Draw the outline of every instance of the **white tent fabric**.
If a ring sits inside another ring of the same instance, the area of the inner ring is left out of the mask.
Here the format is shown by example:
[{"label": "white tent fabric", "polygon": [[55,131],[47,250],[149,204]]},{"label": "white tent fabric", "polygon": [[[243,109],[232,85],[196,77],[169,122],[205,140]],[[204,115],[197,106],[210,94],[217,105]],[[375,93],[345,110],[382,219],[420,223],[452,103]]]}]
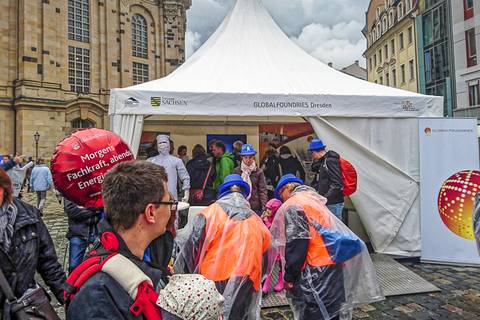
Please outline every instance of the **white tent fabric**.
[{"label": "white tent fabric", "polygon": [[353,119],[343,118],[319,118],[313,117],[309,119],[317,135],[327,142],[329,148],[340,152],[342,156],[353,164],[357,170],[359,182],[357,192],[350,197],[360,216],[374,248],[378,252],[402,255],[418,256],[420,252],[419,204],[417,201],[419,193],[418,130],[418,119],[401,119],[357,118]]},{"label": "white tent fabric", "polygon": [[418,198],[419,191],[418,134],[418,117],[443,116],[443,98],[428,96],[379,85],[348,76],[329,67],[309,55],[288,38],[274,22],[259,0],[237,0],[235,6],[214,34],[192,57],[167,77],[127,88],[112,90],[109,111],[112,118],[112,129],[123,137],[133,150],[137,151],[143,123],[142,115],[219,116],[296,116],[308,117],[318,136],[325,140],[330,147],[343,155],[356,166],[360,176],[358,191],[353,197],[353,201],[377,252],[416,256],[420,251],[419,205]]},{"label": "white tent fabric", "polygon": [[364,81],[334,70],[306,53],[286,36],[272,19],[259,0],[238,0],[233,9],[212,36],[196,53],[174,72],[164,78],[122,89],[112,89],[109,114],[209,115],[216,116],[238,115],[243,116],[272,116],[277,115],[320,116],[408,117],[425,116],[436,116],[442,112],[443,106],[441,98],[422,95]]}]

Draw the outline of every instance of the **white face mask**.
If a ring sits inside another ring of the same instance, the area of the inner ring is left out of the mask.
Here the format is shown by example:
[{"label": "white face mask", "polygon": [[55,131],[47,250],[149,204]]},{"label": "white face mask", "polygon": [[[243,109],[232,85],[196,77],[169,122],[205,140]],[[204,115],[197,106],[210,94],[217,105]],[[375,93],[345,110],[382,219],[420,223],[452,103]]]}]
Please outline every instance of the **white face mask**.
[{"label": "white face mask", "polygon": [[160,142],[158,143],[157,144],[158,152],[162,154],[168,154],[170,150],[170,147],[168,143],[164,142]]}]

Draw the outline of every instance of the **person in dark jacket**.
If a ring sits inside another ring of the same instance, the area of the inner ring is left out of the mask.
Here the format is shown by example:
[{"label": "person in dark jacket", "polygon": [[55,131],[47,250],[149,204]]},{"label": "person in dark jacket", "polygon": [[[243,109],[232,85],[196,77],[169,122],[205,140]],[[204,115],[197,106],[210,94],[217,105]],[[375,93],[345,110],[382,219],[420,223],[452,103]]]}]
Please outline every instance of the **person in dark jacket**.
[{"label": "person in dark jacket", "polygon": [[69,239],[69,273],[71,273],[83,260],[87,248],[89,244],[93,244],[98,235],[98,230],[97,225],[100,219],[101,212],[96,209],[89,209],[79,206],[73,202],[69,201],[68,199],[64,199],[64,210],[68,218],[68,229],[66,237]]},{"label": "person in dark jacket", "polygon": [[298,159],[293,155],[290,149],[286,146],[281,146],[279,152],[280,150],[279,162],[281,171],[281,175],[292,174],[304,180],[305,180],[305,171],[302,165]]},{"label": "person in dark jacket", "polygon": [[13,158],[9,155],[5,156],[3,161],[1,165],[0,163],[0,168],[4,170],[5,171],[7,171],[11,169],[22,162],[24,157],[25,156],[17,156]]},{"label": "person in dark jacket", "polygon": [[[153,255],[156,250],[152,243],[166,232],[171,216],[175,216],[176,202],[168,192],[167,177],[164,168],[149,162],[135,160],[118,164],[105,175],[102,187],[103,202],[107,220],[102,220],[107,226],[102,228],[105,232],[99,237],[103,239],[107,231],[110,237],[113,233],[118,242],[116,251],[126,258],[151,280],[153,289],[158,290],[164,287],[162,270],[152,263],[153,259],[145,259],[148,247]],[[100,270],[87,280],[80,288],[70,303],[67,316],[68,320],[103,319],[144,319],[143,312],[135,315],[131,309],[134,301],[121,283],[124,279],[115,280],[112,276]]]},{"label": "person in dark jacket", "polygon": [[[65,281],[65,274],[58,261],[53,242],[47,229],[41,218],[38,209],[18,199],[13,198],[10,178],[3,169],[0,169],[0,267],[18,299],[30,288],[35,288],[37,284],[35,280],[35,273],[38,272],[56,297],[63,304],[63,285]],[[0,314],[4,320],[10,316],[3,292],[0,289]]]},{"label": "person in dark jacket", "polygon": [[255,162],[255,158],[256,152],[251,144],[243,144],[240,154],[242,158],[242,161],[240,166],[234,169],[234,173],[240,175],[245,182],[249,184],[251,192],[247,199],[249,201],[251,209],[257,213],[260,216],[266,208],[266,204],[268,200],[266,181],[265,176],[262,169],[258,168]]},{"label": "person in dark jacket", "polygon": [[214,170],[213,166],[207,157],[206,150],[200,145],[198,144],[194,146],[192,153],[192,159],[188,161],[186,167],[191,180],[190,183],[191,193],[195,190],[201,190],[205,183],[204,196],[202,201],[196,201],[192,195],[190,196],[189,203],[193,206],[207,206],[214,202],[216,198],[216,193],[213,188],[214,176]]},{"label": "person in dark jacket", "polygon": [[332,150],[326,151],[326,145],[321,140],[315,139],[311,141],[308,149],[312,154],[313,162],[311,168],[312,172],[316,175],[311,185],[318,193],[327,199],[327,207],[336,217],[342,220],[342,213],[344,205],[343,186],[342,175],[340,165],[340,155]]},{"label": "person in dark jacket", "polygon": [[268,195],[269,200],[274,197],[274,189],[278,182],[281,176],[280,169],[278,154],[273,144],[270,144],[266,151],[264,156],[260,163],[260,166],[264,173],[266,180]]}]

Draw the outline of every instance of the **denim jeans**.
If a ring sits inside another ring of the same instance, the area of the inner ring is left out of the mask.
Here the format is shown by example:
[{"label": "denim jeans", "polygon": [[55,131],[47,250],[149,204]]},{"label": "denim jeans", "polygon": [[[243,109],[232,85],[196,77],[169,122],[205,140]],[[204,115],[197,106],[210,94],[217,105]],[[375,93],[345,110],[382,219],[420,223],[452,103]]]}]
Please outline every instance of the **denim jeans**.
[{"label": "denim jeans", "polygon": [[85,255],[86,250],[89,244],[93,244],[96,238],[98,236],[92,233],[87,240],[81,237],[71,237],[69,241],[69,273],[71,273],[76,267],[82,263]]},{"label": "denim jeans", "polygon": [[327,205],[327,207],[339,220],[343,221],[343,214],[344,203],[339,203],[335,204]]},{"label": "denim jeans", "polygon": [[45,205],[47,193],[47,191],[38,191],[36,192],[37,196],[37,207],[39,210],[39,211],[43,213],[43,209]]}]

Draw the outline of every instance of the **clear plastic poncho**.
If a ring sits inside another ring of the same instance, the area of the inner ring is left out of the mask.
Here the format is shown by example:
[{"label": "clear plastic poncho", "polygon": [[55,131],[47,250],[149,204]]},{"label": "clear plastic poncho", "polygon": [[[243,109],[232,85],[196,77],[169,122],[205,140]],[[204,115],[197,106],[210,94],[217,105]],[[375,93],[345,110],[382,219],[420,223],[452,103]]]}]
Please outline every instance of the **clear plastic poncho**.
[{"label": "clear plastic poncho", "polygon": [[268,251],[270,246],[270,234],[261,219],[251,209],[249,203],[242,194],[234,192],[224,196],[198,214],[195,218],[188,222],[185,228],[179,231],[175,240],[179,251],[176,257],[174,268],[175,273],[198,273],[215,282],[217,289],[225,297],[224,314],[225,319],[260,319],[261,282],[265,275],[269,257]]},{"label": "clear plastic poncho", "polygon": [[[288,261],[296,258],[298,251],[289,251],[295,240],[308,240],[308,246],[305,261],[292,290],[287,291],[287,297],[294,314],[295,320],[314,318],[329,319],[340,315],[340,319],[351,319],[353,307],[384,299],[374,267],[365,244],[346,226],[326,208],[326,199],[307,186],[299,186],[293,191],[292,195],[279,209],[270,229],[273,241],[271,250],[276,250],[275,256],[279,253],[283,265],[288,269]],[[290,255],[286,258],[286,252]]]},{"label": "clear plastic poncho", "polygon": [[473,223],[474,235],[477,245],[477,249],[480,256],[480,193],[478,193],[475,198],[475,202],[473,216]]}]

